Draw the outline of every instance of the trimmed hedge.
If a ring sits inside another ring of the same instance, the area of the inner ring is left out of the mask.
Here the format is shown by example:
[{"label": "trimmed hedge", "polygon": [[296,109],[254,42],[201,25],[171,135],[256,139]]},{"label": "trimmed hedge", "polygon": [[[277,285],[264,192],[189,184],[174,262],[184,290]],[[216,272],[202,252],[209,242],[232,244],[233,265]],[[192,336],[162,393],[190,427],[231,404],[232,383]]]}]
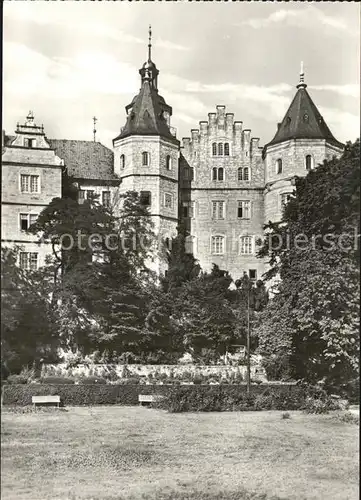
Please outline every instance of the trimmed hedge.
[{"label": "trimmed hedge", "polygon": [[[64,406],[111,405],[138,405],[138,394],[156,394],[168,396],[175,389],[175,385],[119,385],[101,384],[89,385],[57,384],[43,384],[9,385],[5,384],[3,387],[3,405],[23,406],[32,404],[32,395],[59,395]],[[236,399],[246,394],[246,384],[240,385],[214,385],[178,386],[179,390],[186,391],[193,397],[197,393],[197,398],[206,396],[215,395],[220,391],[228,397],[232,399]],[[252,387],[252,394],[262,394],[271,391],[280,394],[292,394],[296,398],[302,393],[302,389],[295,385],[256,385]]]}]

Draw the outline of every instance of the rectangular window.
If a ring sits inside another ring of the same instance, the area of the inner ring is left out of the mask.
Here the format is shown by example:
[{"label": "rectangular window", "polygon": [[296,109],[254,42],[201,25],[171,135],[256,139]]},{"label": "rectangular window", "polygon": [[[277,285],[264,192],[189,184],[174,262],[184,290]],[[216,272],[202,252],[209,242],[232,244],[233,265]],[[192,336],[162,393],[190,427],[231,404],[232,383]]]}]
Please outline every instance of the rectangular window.
[{"label": "rectangular window", "polygon": [[183,202],[182,205],[182,213],[183,217],[187,218],[188,217],[190,218],[194,218],[194,203],[193,201],[189,201],[187,202]]},{"label": "rectangular window", "polygon": [[212,218],[217,220],[222,219],[224,219],[224,201],[213,201],[212,204]]},{"label": "rectangular window", "polygon": [[147,152],[143,152],[142,155],[142,165],[145,166],[149,166],[149,153]]},{"label": "rectangular window", "polygon": [[89,199],[93,197],[94,195],[94,190],[88,190],[87,189],[86,194],[87,199]]},{"label": "rectangular window", "polygon": [[22,269],[29,270],[37,270],[38,268],[38,253],[30,252],[21,252],[20,255],[20,266]]},{"label": "rectangular window", "polygon": [[84,202],[85,198],[85,190],[80,189],[78,192],[78,203],[81,204]]},{"label": "rectangular window", "polygon": [[106,207],[110,207],[110,191],[103,191],[102,194],[102,204]]},{"label": "rectangular window", "polygon": [[257,278],[257,270],[253,269],[250,269],[249,272],[249,278],[252,280],[256,280]]},{"label": "rectangular window", "polygon": [[140,194],[140,203],[144,206],[151,206],[151,192],[147,191],[141,191]]},{"label": "rectangular window", "polygon": [[21,174],[20,181],[21,188],[21,192],[26,193],[35,193],[39,192],[39,176],[37,175],[29,175]]},{"label": "rectangular window", "polygon": [[24,146],[30,148],[36,147],[36,139],[31,139],[25,138],[24,141]]},{"label": "rectangular window", "polygon": [[285,193],[281,194],[281,205],[282,207],[286,205],[290,200],[292,196],[292,193]]},{"label": "rectangular window", "polygon": [[164,196],[164,207],[167,208],[172,208],[173,206],[173,198],[172,194],[168,193],[165,193]]},{"label": "rectangular window", "polygon": [[247,219],[249,219],[251,214],[251,206],[250,201],[246,200],[248,201],[238,201],[238,213],[237,211],[238,218]]},{"label": "rectangular window", "polygon": [[253,253],[253,240],[252,236],[245,236],[240,238],[240,254],[249,255]]},{"label": "rectangular window", "polygon": [[20,227],[21,231],[27,231],[32,224],[36,222],[37,218],[37,215],[35,214],[20,214]]},{"label": "rectangular window", "polygon": [[212,249],[212,254],[219,255],[223,254],[224,252],[224,237],[222,236],[213,236],[212,239],[212,246],[211,251]]}]

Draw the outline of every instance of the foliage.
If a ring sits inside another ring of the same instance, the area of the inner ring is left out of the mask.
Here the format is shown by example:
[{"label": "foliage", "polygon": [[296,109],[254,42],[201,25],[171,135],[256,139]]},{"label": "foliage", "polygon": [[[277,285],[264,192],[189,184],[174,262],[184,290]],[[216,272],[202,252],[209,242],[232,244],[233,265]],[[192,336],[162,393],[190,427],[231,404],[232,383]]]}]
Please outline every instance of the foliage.
[{"label": "foliage", "polygon": [[12,248],[2,248],[1,261],[1,273],[2,285],[1,298],[2,304],[1,327],[1,349],[2,363],[10,373],[19,373],[23,366],[32,366],[34,362],[37,366],[42,361],[52,362],[57,360],[56,352],[59,345],[58,326],[58,318],[53,306],[49,293],[48,281],[50,269],[37,271],[25,271],[16,265],[21,246]]},{"label": "foliage", "polygon": [[[166,385],[112,384],[62,384],[5,384],[3,388],[3,404],[21,406],[32,405],[32,395],[59,395],[63,404],[67,406],[85,406],[102,404],[109,405],[138,405],[138,394],[154,394],[161,395],[176,394],[179,388],[185,396],[185,400],[195,407],[197,401],[204,401],[212,409],[212,401],[219,401],[219,394],[223,394],[222,399],[226,408],[232,410],[235,402],[242,402],[233,409],[240,409],[251,408],[249,401],[253,402],[254,394],[250,401],[246,396],[246,389],[244,385],[205,386],[201,385],[184,386]],[[290,388],[277,386],[272,389],[275,393],[284,393],[298,402],[300,390],[294,387]],[[261,393],[265,390],[257,387],[251,390],[255,393]]]},{"label": "foliage", "polygon": [[28,378],[20,374],[15,374],[13,375],[9,375],[7,378],[6,382],[9,384],[27,384],[28,382]]},{"label": "foliage", "polygon": [[94,376],[91,376],[87,377],[83,377],[80,379],[79,380],[79,384],[86,385],[91,384],[89,385],[100,384],[106,384],[107,382],[108,381],[104,378]]},{"label": "foliage", "polygon": [[39,381],[43,384],[73,384],[75,383],[75,379],[68,377],[63,377],[57,376],[59,377],[53,376],[50,376],[46,377],[42,377]]},{"label": "foliage", "polygon": [[260,353],[267,357],[277,356],[283,360],[280,364],[289,359],[290,376],[313,382],[324,378],[328,383],[341,384],[355,377],[359,370],[359,243],[355,237],[360,231],[359,211],[360,195],[359,179],[360,145],[358,140],[355,144],[348,143],[342,158],[326,161],[304,178],[296,179],[296,193],[284,210],[282,221],[276,224],[267,224],[268,235],[260,252],[260,257],[268,257],[271,268],[267,275],[268,280],[279,276],[281,283],[275,291],[276,295],[260,315],[258,328]]}]

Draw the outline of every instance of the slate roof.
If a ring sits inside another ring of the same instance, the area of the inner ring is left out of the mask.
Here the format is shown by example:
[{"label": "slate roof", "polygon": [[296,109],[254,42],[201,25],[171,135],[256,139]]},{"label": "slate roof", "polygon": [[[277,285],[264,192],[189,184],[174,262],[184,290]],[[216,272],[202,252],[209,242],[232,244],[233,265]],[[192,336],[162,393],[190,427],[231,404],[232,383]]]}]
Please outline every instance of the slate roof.
[{"label": "slate roof", "polygon": [[132,103],[126,107],[126,110],[130,109],[126,123],[121,132],[114,140],[126,137],[130,135],[156,135],[168,138],[177,143],[177,139],[173,136],[163,115],[163,111],[167,111],[171,114],[172,108],[166,104],[164,98],[158,94],[158,91],[151,85],[149,81],[143,81],[139,94],[133,98]]},{"label": "slate roof", "polygon": [[299,85],[297,92],[274,137],[265,147],[291,139],[324,139],[333,144],[339,147],[343,147],[343,144],[336,140],[321,115],[306,89],[306,85]]},{"label": "slate roof", "polygon": [[47,139],[51,148],[55,150],[56,155],[63,159],[69,175],[79,179],[96,180],[121,180],[113,173],[114,165],[114,155],[112,150],[98,142],[91,141],[69,140]]}]

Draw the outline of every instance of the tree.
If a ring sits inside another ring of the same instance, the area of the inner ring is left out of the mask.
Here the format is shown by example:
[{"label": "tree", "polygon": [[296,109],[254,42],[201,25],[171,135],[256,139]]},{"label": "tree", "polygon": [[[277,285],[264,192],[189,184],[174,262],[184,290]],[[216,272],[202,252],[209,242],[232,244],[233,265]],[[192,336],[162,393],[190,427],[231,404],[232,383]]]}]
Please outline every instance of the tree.
[{"label": "tree", "polygon": [[304,178],[296,179],[296,193],[285,208],[281,223],[268,225],[269,234],[264,243],[259,256],[268,257],[271,267],[267,277],[271,279],[277,275],[282,279],[277,294],[262,314],[259,327],[260,351],[266,358],[284,370],[287,360],[289,375],[311,381],[325,378],[330,382],[339,384],[357,375],[359,368],[359,242],[357,236],[360,230],[359,210],[360,196],[360,150],[359,141],[353,144],[348,143],[341,158],[326,161]]},{"label": "tree", "polygon": [[37,365],[43,360],[50,362],[56,359],[56,353],[59,346],[59,338],[57,334],[57,315],[52,307],[46,277],[44,280],[41,272],[25,271],[19,268],[16,263],[20,248],[2,248],[1,276],[2,284],[1,346],[2,362],[10,372],[19,372],[23,366]]}]

